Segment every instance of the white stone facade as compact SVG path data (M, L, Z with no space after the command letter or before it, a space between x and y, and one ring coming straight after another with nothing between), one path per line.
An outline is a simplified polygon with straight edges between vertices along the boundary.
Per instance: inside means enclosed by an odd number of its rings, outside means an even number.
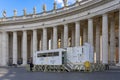
M9 17L4 17L0 19L0 66L7 66L9 63L16 64L21 60L22 61L22 65L26 65L29 60L31 60L32 54L36 51L53 49L70 47L79 46L87 42L94 46L95 62L100 63L108 64L115 63L115 64L120 63L120 46L119 48L120 42L120 0L91 0L83 4L81 2L74 5L65 7L60 9L56 9L50 12L50 11L43 14L36 14L38 13L31 15L15 16L11 18Z

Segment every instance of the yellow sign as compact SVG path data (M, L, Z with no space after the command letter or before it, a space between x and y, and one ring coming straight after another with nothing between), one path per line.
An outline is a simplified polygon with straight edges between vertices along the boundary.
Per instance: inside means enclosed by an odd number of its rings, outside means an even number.
M85 63L84 61L84 65L86 68L90 68L90 63L91 62L87 61Z

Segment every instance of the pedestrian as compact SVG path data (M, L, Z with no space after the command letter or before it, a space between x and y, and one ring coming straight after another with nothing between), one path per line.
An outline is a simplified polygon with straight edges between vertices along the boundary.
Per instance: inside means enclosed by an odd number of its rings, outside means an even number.
M33 68L34 66L32 62L30 64L30 71L33 71Z

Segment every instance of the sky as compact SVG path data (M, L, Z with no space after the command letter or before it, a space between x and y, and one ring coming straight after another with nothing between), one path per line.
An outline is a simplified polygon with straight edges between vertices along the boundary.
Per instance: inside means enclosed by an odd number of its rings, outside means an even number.
M33 7L36 7L36 12L38 13L42 12L42 5L45 4L46 4L47 8L47 12L48 11L53 9L53 5L54 1L58 2L57 3L57 7L59 8L63 6L63 0L4 0L0 0L0 10L1 14L0 15L0 19L2 17L2 13L4 9L6 12L7 17L9 17L13 16L13 10L16 9L17 11L17 16L23 15L23 10L25 7L28 14L32 14L33 12ZM77 0L68 0L68 4L71 4L75 2Z

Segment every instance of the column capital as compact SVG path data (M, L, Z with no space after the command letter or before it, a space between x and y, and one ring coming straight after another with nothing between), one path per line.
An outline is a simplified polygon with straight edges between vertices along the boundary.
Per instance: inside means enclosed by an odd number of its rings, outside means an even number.
M17 31L13 31L13 33L17 33Z
M7 31L3 31L5 30L1 31L3 33L7 33Z
M27 30L22 30L23 32L27 32Z
M93 18L88 18L88 22L90 19L92 22Z
M48 29L45 27L41 28L44 29Z
M33 29L33 31L37 31L37 29Z
M67 22L66 24L62 24L65 26L68 26Z
M101 15L104 17L105 16L109 16L107 15L109 14L105 13Z
M53 28L57 28L57 26L53 26Z
M75 24L80 24L80 21L76 21Z
M32 30L34 34L35 31L36 34L37 30L38 29L34 29Z

